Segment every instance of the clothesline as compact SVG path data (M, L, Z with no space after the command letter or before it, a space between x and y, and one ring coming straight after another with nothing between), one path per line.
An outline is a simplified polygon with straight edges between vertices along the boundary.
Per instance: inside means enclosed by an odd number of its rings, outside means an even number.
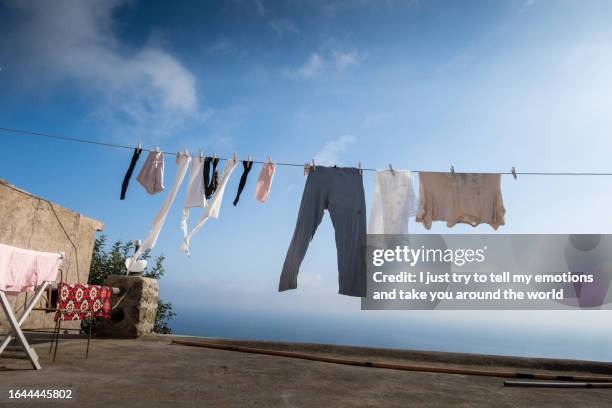
M132 146L91 140L61 135L56 135L40 132L12 128L0 127L0 131L7 133L34 136L66 141L96 145L106 147L126 149L132 150L137 146ZM612 172L569 172L565 171L557 172L540 172L506 171L504 172L488 172L491 173L505 175L550 176L612 176ZM314 162L314 159L309 162L301 163L273 162L279 166L303 167ZM268 162L249 158L248 160L254 163L263 164ZM171 155L175 156L180 153L160 150L166 155ZM362 171L378 171L381 169L362 167ZM411 170L416 173L433 172L428 170ZM156 149L140 148L144 151L150 152ZM220 157L216 157L222 161L230 160L228 158ZM451 171L454 172L454 167L451 167Z
M501 175L551 175L610 176L612 173L578 172L517 172L513 166L509 172L493 173L459 173L462 177L455 177L454 165L448 172L408 171L395 171L389 163L389 171L361 167L343 168L342 172L328 166L317 166L314 160L303 164L252 160L249 154L248 160L242 160L243 169L233 206L237 205L253 163L263 163L255 190L255 198L262 203L266 201L277 165L299 167L310 170L300 205L295 230L283 265L278 290L283 291L297 288L299 268L306 254L310 242L326 210L332 219L335 232L338 266L339 294L361 297L367 296L366 239L368 233L389 235L408 234L409 217L413 217L429 231L434 221L443 221L450 228L458 224L478 225L487 224L496 230L506 222L501 187ZM239 163L235 152L231 159L207 156L204 160L193 160L187 151L175 153L141 148L141 144L130 146L30 131L0 127L0 131L131 150L133 154L122 184L120 199L124 199L134 169L143 150L149 153L135 180L151 195L164 191L164 155L176 156L176 170L172 184L160 208L154 217L148 234L138 245L134 254L126 263L127 271L143 271L141 255L155 246L170 210L185 179L187 184L180 225L183 235L181 250L190 257L190 244L194 236L209 220L218 218L227 183ZM366 202L364 194L362 171L376 171L373 203L368 226L366 220ZM202 212L195 225L190 228L188 222L190 210L201 207ZM418 172L419 185L418 197L413 188L413 175ZM227 160L221 171L216 170L220 160Z

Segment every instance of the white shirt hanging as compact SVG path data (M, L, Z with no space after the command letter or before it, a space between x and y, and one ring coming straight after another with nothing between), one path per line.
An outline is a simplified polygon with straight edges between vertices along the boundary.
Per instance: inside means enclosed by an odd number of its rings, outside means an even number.
M188 180L188 184L185 196L184 208L193 208L197 207L202 208L206 207L207 203L205 195L203 175L204 159L203 157L196 157L192 162L191 168Z
M181 248L188 256L190 255L189 248L190 242L193 237L203 226L209 218L218 218L223 197L227 183L238 162L237 158L234 156L233 158L228 160L225 166L216 191L210 199L206 208L197 225L193 229L185 238Z
M410 217L416 215L418 204L418 200L413 185L413 174L409 171L385 170L376 172L374 196L368 229L368 234L408 234L408 222Z
M181 218L181 227L183 234L183 239L186 239L189 231L188 226L188 220L190 212L190 208L205 208L207 204L205 193L203 172L204 164L204 157L201 156L194 159L191 166L185 198L184 206Z

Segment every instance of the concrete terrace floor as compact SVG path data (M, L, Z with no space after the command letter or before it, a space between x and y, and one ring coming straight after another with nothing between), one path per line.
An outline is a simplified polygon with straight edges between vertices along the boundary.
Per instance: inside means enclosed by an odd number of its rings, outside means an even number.
M25 388L74 387L77 401L40 403L32 402L5 403L0 406L157 407L386 407L612 407L612 389L545 389L504 387L502 378L400 371L341 365L296 359L176 345L171 344L172 336L154 336L137 340L93 339L88 360L84 358L86 340L61 340L56 363L52 363L46 342L35 345L44 369L40 371L31 370L28 360L0 356L0 390ZM484 356L449 353L419 352L320 345L235 341L227 340L231 344L365 360L478 369L498 369L526 372L548 372L585 374L589 371L599 374L612 374L612 364Z

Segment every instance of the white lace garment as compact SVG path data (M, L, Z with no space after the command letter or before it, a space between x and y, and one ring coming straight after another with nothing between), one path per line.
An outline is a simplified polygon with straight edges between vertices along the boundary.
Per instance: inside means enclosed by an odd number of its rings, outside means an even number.
M385 170L376 172L374 196L368 229L368 234L408 234L408 222L410 217L416 214L418 202L413 185L413 174L409 171Z

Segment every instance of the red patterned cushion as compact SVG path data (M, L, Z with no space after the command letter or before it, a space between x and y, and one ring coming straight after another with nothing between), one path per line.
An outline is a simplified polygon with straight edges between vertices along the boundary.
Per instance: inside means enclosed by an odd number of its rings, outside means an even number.
M58 286L58 311L55 316L56 322L59 318L64 321L69 320L81 320L87 318L98 317L102 317L106 319L110 317L112 288L103 286L64 282L60 282Z

